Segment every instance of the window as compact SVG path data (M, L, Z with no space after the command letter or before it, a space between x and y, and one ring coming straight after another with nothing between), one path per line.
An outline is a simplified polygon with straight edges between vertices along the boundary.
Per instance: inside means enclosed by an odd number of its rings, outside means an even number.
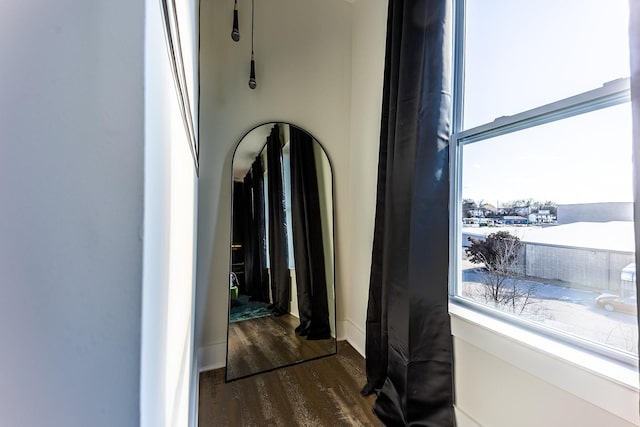
M454 102L453 134L451 148L452 206L457 206L452 223L452 266L451 297L457 302L630 363L637 364L638 332L635 311L635 248L632 211L632 150L628 49L628 6L626 0L599 1L583 0L498 1L458 0L455 7Z

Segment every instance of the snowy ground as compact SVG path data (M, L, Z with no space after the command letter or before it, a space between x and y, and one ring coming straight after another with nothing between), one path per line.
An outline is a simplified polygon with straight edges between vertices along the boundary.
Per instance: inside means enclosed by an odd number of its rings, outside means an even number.
M636 317L630 314L613 312L609 312L597 306L595 299L599 294L578 289L564 287L542 281L522 280L516 285L524 289L534 284L531 302L520 316L527 318L548 327L556 329L600 344L604 344L623 351L638 354L638 331ZM484 274L478 266L463 261L463 277L462 296L484 304L493 304L483 300L485 286L483 278Z

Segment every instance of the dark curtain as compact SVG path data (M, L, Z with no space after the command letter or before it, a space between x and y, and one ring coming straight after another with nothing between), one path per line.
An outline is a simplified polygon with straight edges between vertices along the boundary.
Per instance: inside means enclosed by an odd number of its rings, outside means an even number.
M265 239L264 187L264 173L259 156L253 163L244 180L245 198L244 214L246 223L245 230L244 247L246 294L254 301L269 302L269 291L266 264Z
M232 250L231 271L236 274L238 281L239 293L246 293L246 284L245 277L246 271L245 254L246 244L245 240L247 232L246 230L248 226L247 215L248 208L245 202L245 192L244 181L233 181L233 188L232 223Z
M244 288L240 288L240 294L251 295L254 288L253 279L254 264L256 261L255 239L254 238L256 227L253 210L253 178L249 170L243 181L244 199L243 215L244 223L243 253L244 257Z
M290 156L293 240L298 304L300 324L296 329L296 333L309 339L327 339L331 337L328 308L326 275L319 192L314 152L314 143L310 135L292 126L290 130Z
M446 0L389 0L376 212L366 334L366 362L367 382L362 393L379 392L373 410L387 426L417 425L440 426L456 425L453 407L453 352L448 311L449 191L448 149L450 129L450 39L451 3Z
M254 210L256 230L255 231L255 248L257 261L254 265L253 276L256 283L259 283L259 288L253 296L256 300L263 302L269 302L269 282L267 264L266 239L265 201L264 186L264 171L260 156L258 156L252 166L251 171L253 176L254 190Z
M629 0L629 6L630 26L629 33L631 85L632 119L633 159L634 181L634 212L636 272L640 266L640 0ZM637 295L640 295L640 283L637 278L636 273L636 289ZM640 315L640 304L638 304L638 312ZM640 317L638 321L640 327Z
M283 183L283 175L282 146L279 131L279 126L275 124L267 140L267 161L269 225L269 255L271 276L272 308L274 315L281 315L289 312L290 290L290 278L288 266L287 247L287 238Z

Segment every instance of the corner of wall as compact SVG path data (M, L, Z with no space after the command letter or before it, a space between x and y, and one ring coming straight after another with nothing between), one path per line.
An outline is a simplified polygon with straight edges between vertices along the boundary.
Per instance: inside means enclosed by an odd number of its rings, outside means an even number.
M359 353L365 358L365 333L363 330L350 320L346 319L348 320L338 321L338 341L345 340Z
M222 342L211 345L198 348L198 362L197 364L198 372L202 372L222 368L226 366L226 354L227 356L226 342Z

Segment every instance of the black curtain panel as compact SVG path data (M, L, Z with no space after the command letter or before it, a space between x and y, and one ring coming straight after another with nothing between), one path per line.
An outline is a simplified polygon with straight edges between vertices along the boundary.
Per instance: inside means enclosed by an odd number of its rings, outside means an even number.
M267 140L267 160L269 227L269 251L271 278L271 286L273 310L273 315L281 315L289 312L290 290L290 278L288 266L286 219L285 214L283 183L283 175L282 146L279 131L279 126L275 124Z
M314 143L310 135L292 126L290 126L290 158L293 242L298 305L300 324L296 329L296 333L309 339L327 339L331 337L328 308L326 275L319 192L314 152Z
M629 33L631 84L632 117L633 159L634 181L634 200L635 242L636 248L635 252L636 264L636 271L640 265L640 0L629 0L629 6L630 26ZM637 295L640 294L640 283L636 278L636 289ZM640 303L638 306L640 314ZM638 321L640 327L640 317Z
M448 149L450 130L450 39L451 5L449 0L389 0L376 212L366 336L367 385L363 389L363 393L379 392L373 410L387 426L417 425L444 426L456 425L453 407L453 350L448 311L449 189Z
M240 293L246 295L250 295L253 288L253 266L255 259L254 241L253 236L255 232L255 227L253 215L253 184L250 170L245 176L242 187L243 191L243 197L242 218L244 225L243 248L242 246L244 265L244 279L241 283L245 286L240 287Z
M257 261L254 266L254 276L259 283L259 289L255 296L256 299L262 302L269 302L269 282L267 264L266 239L265 203L264 184L264 170L262 166L262 161L259 155L252 165L252 171L254 183L254 200L255 202L254 209L256 224L256 234L255 249L257 253L256 259Z
M251 210L252 217L250 234L246 238L251 240L252 258L250 268L251 286L248 294L252 300L264 302L269 302L269 288L266 265L265 240L264 184L264 173L260 157L258 157L253 163L249 173L251 180Z
M232 242L231 271L236 274L239 284L239 292L246 292L245 275L245 251L246 245L245 241L246 235L246 228L248 227L246 213L248 209L245 203L244 190L244 182L234 180L233 185L232 227Z

